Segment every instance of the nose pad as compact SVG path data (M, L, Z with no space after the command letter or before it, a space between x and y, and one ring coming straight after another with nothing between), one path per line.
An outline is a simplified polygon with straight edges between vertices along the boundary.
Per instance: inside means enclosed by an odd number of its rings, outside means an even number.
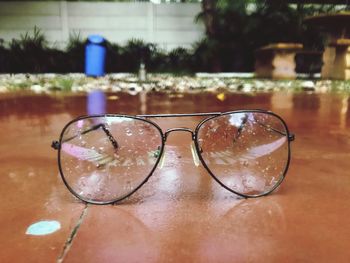
M191 151L193 159L193 161L195 165L196 166L198 167L200 163L199 157L197 153L194 141L192 141L191 146Z
M164 164L165 159L165 155L166 155L165 151L163 151L161 158L159 162L159 169L162 169Z
M193 156L193 161L196 167L198 167L200 164L200 160L198 155L197 152L195 145L196 144L192 141L191 145L190 149L191 147L192 158ZM162 169L164 165L166 154L165 150L162 154L161 158L159 162L159 169ZM201 149L200 149L201 151L203 150Z

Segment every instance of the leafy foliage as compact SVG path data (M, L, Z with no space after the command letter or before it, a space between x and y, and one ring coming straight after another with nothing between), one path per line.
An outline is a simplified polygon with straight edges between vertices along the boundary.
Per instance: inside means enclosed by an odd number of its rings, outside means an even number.
M254 62L254 51L259 48L265 45L276 42L298 42L303 43L306 49L313 50L323 50L324 37L318 28L307 27L303 22L304 17L312 15L336 10L334 5L310 5L299 4L292 6L287 1L281 0L257 0L253 1L237 0L233 1L227 0L202 0L202 12L196 17L197 21L202 22L206 27L206 38L199 46L198 44L195 53L199 55L201 62L211 61L211 71L252 71Z
M81 38L79 34L71 34L68 45L64 51L54 48L48 47L44 34L35 27L33 34L27 33L18 39L13 39L9 44L9 48L5 48L4 41L0 41L0 72L5 73L34 73L53 72L57 73L80 72L84 72L85 48L87 40ZM191 58L190 52L183 48L179 48L167 53L158 48L155 44L146 43L142 40L132 39L123 46L106 41L106 72L137 72L141 62L145 63L148 71L157 72L190 72Z

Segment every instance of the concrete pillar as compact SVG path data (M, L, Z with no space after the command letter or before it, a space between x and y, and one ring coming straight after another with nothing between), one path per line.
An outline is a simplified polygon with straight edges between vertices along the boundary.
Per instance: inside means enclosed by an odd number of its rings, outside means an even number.
M323 79L329 79L350 80L350 39L337 39L330 43L325 49L323 56L323 65L321 75Z
M323 59L323 64L321 72L321 75L323 79L327 79L331 78L331 73L333 70L333 64L335 57L335 48L333 47L327 46L324 51L323 54L322 61Z

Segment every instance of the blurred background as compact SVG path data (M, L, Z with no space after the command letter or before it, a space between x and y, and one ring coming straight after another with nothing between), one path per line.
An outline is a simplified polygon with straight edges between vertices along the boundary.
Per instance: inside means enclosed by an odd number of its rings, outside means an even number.
M36 73L52 72L61 73L84 71L84 57L86 38L92 34L100 34L107 40L106 72L136 72L139 68L140 60L144 61L149 72L191 73L196 72L254 72L254 53L257 49L270 43L283 42L300 42L309 53L297 54L297 72L320 72L322 65L322 52L326 44L325 33L317 26L304 23L306 17L327 13L341 12L350 9L347 1L333 0L324 1L310 0L303 1L295 0L288 1L274 0L200 0L152 0L150 1L0 1L0 72L5 73L31 72ZM309 58L311 53L311 63Z

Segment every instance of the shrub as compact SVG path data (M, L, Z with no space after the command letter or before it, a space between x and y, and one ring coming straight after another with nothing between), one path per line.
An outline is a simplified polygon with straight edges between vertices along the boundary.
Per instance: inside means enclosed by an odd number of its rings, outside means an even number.
M19 40L14 39L10 43L10 55L8 63L9 68L9 72L20 72L37 73L46 72L48 64L47 61L48 56L47 51L47 42L43 33L39 29L35 27L32 35L27 32L25 35L21 35Z
M117 44L111 43L107 41L106 44L106 72L121 72L123 68L123 62L121 59L121 50L122 48Z
M65 55L65 61L64 65L66 66L66 72L84 72L85 51L86 39L82 40L79 33L72 33L74 34L70 34L68 45L67 44Z
M174 71L177 73L187 73L192 71L192 54L186 49L180 47L180 48L173 49L168 55L168 59L169 71Z
M4 40L2 39L0 39L0 72L2 73L9 72L8 59L9 61L9 50L5 48L4 44Z
M121 50L121 57L120 57L123 62L123 67L122 65L121 71L130 72L136 72L139 68L141 61L143 61L146 65L150 64L151 58L151 54L156 51L156 45L152 44L145 43L144 41L136 39L131 39L133 40L128 41L126 45L127 46L122 47Z

